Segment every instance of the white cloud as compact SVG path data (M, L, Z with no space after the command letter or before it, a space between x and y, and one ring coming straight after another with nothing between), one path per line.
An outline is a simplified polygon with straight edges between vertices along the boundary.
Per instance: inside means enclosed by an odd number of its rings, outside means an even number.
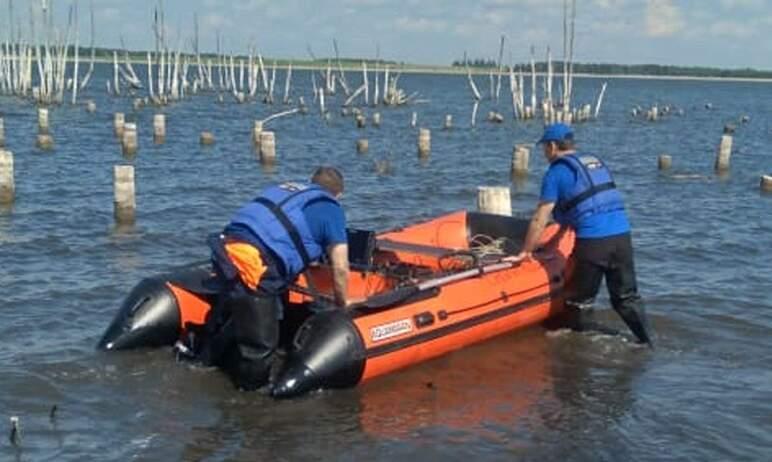
M96 11L95 16L98 19L102 21L113 21L119 19L121 15L121 13L119 9L115 7L103 7L105 8L100 8Z
M229 27L233 25L233 22L229 18L222 15L218 13L208 13L203 16L201 21L203 26L207 28L217 29L225 27Z
M732 21L719 21L713 24L712 24L709 30L712 35L723 37L738 38L747 38L752 36L756 33L755 29L752 25L745 23L740 23Z
M721 4L724 8L731 9L760 9L765 6L765 2L768 0L721 0Z
M606 9L615 8L621 7L625 2L625 0L594 0L594 5L602 9Z
M448 24L442 20L422 18L403 17L396 18L395 26L398 30L424 32L437 32L444 31Z
M680 10L672 2L672 0L648 0L646 9L645 22L646 32L649 37L666 37L674 35L683 29L685 24L681 17Z

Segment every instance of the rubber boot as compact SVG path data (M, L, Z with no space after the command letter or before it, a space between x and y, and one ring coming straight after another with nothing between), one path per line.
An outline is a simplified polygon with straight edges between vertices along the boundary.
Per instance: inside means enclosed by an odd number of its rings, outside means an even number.
M226 354L227 358L222 367L229 375L238 388L249 391L257 389L267 384L270 376L270 372L279 338L279 330L277 316L276 298L245 296L232 299L229 303L230 307L233 338L233 346Z
M567 327L577 332L594 332L606 335L616 336L620 335L620 331L604 325L596 321L594 315L594 309L591 307L583 307L581 308L569 305L567 308L567 315L568 323Z
M629 297L621 299L618 303L614 304L614 308L621 318L636 337L639 342L647 344L653 348L653 342L649 333L650 329L644 306L642 301L638 295L634 295Z

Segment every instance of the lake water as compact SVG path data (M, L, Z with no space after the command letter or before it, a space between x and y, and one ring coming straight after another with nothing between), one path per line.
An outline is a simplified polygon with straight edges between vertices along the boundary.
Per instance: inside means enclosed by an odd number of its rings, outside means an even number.
M599 120L575 127L580 146L605 158L625 196L634 231L639 282L658 339L653 352L613 338L571 333L547 333L541 326L511 334L348 390L318 392L297 400L277 402L258 393L240 393L217 371L177 364L169 349L115 354L96 352L95 344L131 287L144 277L208 256L204 236L221 228L235 209L269 182L307 177L318 163L341 166L348 184L344 203L351 226L381 230L459 208L475 208L478 185L511 185L515 212L529 213L534 207L545 162L539 150L531 151L531 176L513 184L509 173L512 145L537 140L541 122L513 122L506 96L498 107L506 123L493 125L483 120L495 103L482 101L477 128L468 127L473 101L464 76L404 74L399 83L408 93L418 91L429 103L399 108L381 108L382 126L357 129L352 118L339 116L339 98L327 125L316 112L273 120L267 127L276 131L278 163L273 169L261 168L249 143L252 120L286 109L280 105L217 103L215 94L202 94L163 109L167 116L167 143L152 144L152 107L133 112L130 98L110 98L103 89L110 68L103 66L84 97L96 100L96 114L68 105L52 109L50 119L56 146L52 153L35 150L36 112L28 103L0 96L8 147L15 154L17 201L0 215L0 429L8 428L11 415L20 417L23 440L14 448L4 435L0 445L1 460L397 460L768 460L772 451L772 196L759 191L760 174L772 174L772 83L610 79ZM136 166L137 224L128 228L114 226L112 166L125 163ZM123 159L111 125L115 110L138 122L140 147L135 159ZM730 174L715 176L712 167L724 124L737 123ZM631 117L630 109L655 103L684 110L654 123ZM418 112L418 126L432 128L432 155L426 163L416 156L417 129L409 126L412 110ZM577 79L575 102L594 102L603 80ZM295 72L295 92L312 101L308 72ZM661 174L655 162L661 152L673 155L673 170ZM602 318L620 327L604 295L597 304ZM203 129L214 132L216 145L200 148L197 137ZM371 152L358 156L354 140L367 136ZM394 172L379 176L374 162L390 160ZM454 115L454 130L441 131L445 113ZM487 93L487 78L476 81Z

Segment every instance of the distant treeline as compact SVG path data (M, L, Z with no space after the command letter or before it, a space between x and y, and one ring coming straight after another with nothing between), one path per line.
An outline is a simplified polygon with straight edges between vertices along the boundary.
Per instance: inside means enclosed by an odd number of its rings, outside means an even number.
M725 69L705 67L691 67L649 64L640 64L630 65L603 63L574 63L573 72L580 74L620 75L641 75L699 77L756 78L772 78L772 71L765 71L748 68L744 69ZM497 69L497 64L495 60L476 59L467 61L469 67ZM563 63L556 60L553 64L553 73L562 73ZM547 67L546 62L536 62L536 72L546 72ZM464 67L464 61L457 60L451 64L455 67ZM520 63L515 67L522 67L530 70L530 63Z
M275 60L278 64L285 65L291 62L299 64L311 64L325 67L328 61L334 64L338 63L335 57L321 57L314 60L310 59L302 60L281 58L277 58L262 56L266 65L271 65ZM340 61L343 66L348 67L360 66L363 61L369 66L380 65L397 65L397 62L388 60L378 59L345 58L341 57ZM101 61L108 60L112 60L114 51L118 52L119 61L125 60L125 50L117 50L109 48L101 48L97 47L94 51L97 59ZM139 51L129 50L129 56L132 61L146 62L147 58L147 52L151 51L155 54L155 50ZM80 59L87 60L91 57L91 48L80 46L79 51ZM215 60L216 54L209 52L202 52L201 57L204 62L209 59ZM68 55L71 59L74 55L74 47L70 46ZM234 55L234 59L247 59L249 56L241 55ZM194 56L193 53L185 51L183 54L189 56Z

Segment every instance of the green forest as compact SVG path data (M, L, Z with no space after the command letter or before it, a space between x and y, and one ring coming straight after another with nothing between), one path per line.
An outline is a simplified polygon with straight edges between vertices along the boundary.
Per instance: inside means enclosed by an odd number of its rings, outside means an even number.
M616 75L637 75L707 77L748 78L772 78L772 71L765 71L748 68L744 69L725 69L705 67L694 67L648 64L636 64L630 65L603 63L574 63L573 68L574 73L581 74ZM493 60L476 59L467 61L468 65L477 69L484 68L497 69L497 63ZM546 61L535 62L537 72L546 72L547 68ZM563 71L563 62L553 62L553 72L557 74ZM463 67L464 63L461 59L452 63L452 67ZM520 63L515 66L530 70L530 63Z

